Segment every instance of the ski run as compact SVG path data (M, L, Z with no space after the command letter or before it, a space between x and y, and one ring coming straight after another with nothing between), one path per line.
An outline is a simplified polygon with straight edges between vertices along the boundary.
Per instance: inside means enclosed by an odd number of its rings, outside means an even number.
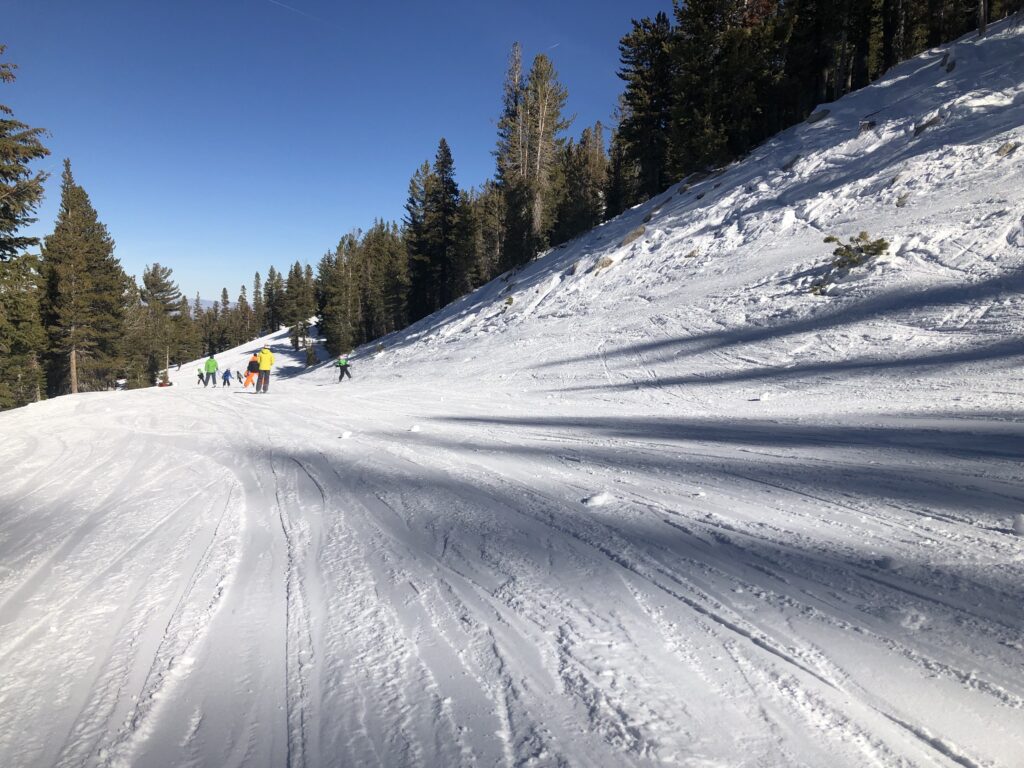
M267 395L195 385L197 363L183 366L170 388L66 396L0 415L0 766L87 766L1024 766L1024 535L1024 378L1024 28L1019 18L907 61L875 84L819 111L716 175L682 181L660 196L351 357L353 378L339 384L330 362L306 370L284 331L217 357L234 370L265 340L277 356ZM889 240L889 252L849 271L830 272L826 234L846 240L862 231Z

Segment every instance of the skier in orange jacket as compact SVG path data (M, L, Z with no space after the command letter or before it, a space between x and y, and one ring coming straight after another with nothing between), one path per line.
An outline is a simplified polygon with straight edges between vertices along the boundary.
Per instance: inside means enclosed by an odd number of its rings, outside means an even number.
M257 376L259 371L258 353L254 352L248 363L246 371L246 376L243 385L243 389L247 388Z

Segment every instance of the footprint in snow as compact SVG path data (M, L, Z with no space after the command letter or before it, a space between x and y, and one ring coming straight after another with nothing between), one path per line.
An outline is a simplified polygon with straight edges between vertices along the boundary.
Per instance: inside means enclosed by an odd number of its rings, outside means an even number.
M595 507L604 505L610 502L613 498L611 494L606 491L603 491L580 500L584 505L590 507Z

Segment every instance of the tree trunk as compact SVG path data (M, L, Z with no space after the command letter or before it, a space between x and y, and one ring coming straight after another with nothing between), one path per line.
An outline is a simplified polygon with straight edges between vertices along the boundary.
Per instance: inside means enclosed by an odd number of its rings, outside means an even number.
M35 384L35 402L41 402L42 398L42 385L43 377L40 371L40 366L37 355L33 353L31 363L31 368Z
M78 392L77 357L76 348L72 347L70 351L70 369L71 391L72 394L77 394Z
M988 0L979 0L979 37L983 37L986 33L988 10Z

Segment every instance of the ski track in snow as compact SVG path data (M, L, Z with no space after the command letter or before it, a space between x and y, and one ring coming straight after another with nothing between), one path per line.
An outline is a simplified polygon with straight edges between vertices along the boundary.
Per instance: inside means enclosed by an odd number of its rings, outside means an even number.
M354 378L339 385L329 362L304 373L283 332L266 337L280 360L268 395L195 386L187 363L171 388L65 397L0 415L0 765L23 766L718 766L1017 766L1024 751L1024 548L1011 523L1024 509L1024 204L1020 183L1024 151L996 152L1024 138L1024 38L1019 23L995 25L983 41L966 38L898 66L880 83L831 105L824 121L794 127L710 178L690 179L415 324L352 355ZM823 297L807 291L828 270L823 235L861 232L890 239L890 253L837 278ZM254 345L218 355L234 368ZM945 52L959 62L951 75L937 65Z

